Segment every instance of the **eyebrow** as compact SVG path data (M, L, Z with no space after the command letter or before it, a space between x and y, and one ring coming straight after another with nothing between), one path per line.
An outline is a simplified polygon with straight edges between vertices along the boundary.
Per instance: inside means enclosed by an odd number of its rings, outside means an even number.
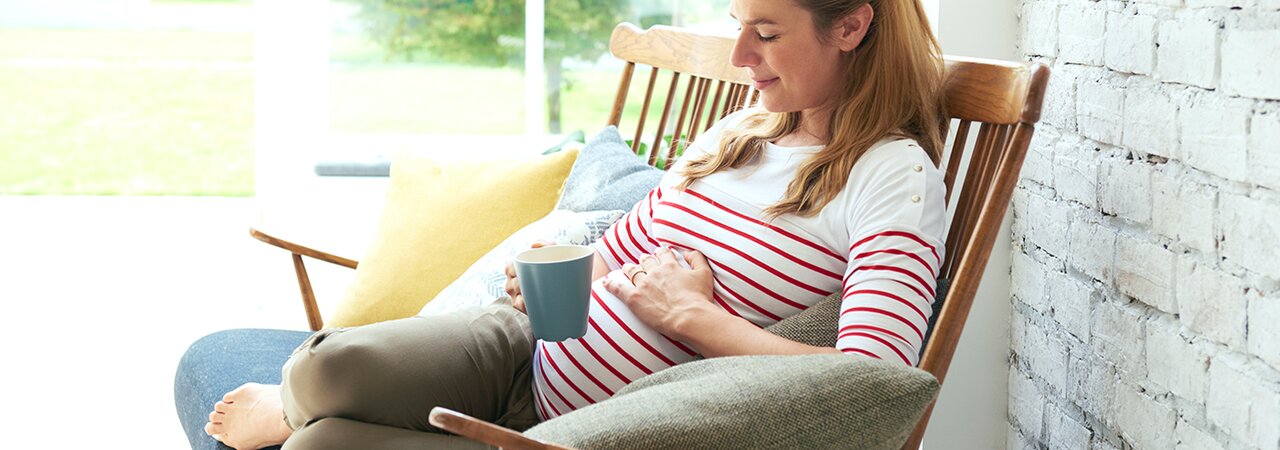
M770 19L764 18L756 18L744 23L752 26L764 24L773 25L777 25L777 22ZM738 19L733 13L729 13L730 17L737 21Z

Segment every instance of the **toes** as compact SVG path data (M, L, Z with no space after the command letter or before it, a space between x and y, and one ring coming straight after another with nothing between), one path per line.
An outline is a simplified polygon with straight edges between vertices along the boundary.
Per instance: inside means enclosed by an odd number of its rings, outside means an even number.
M207 423L204 428L204 431L209 435L220 441L222 440L222 433L225 431L222 426L212 423Z
M221 401L228 403L234 403L235 399L244 395L249 391L257 389L264 385L257 383L245 383L224 395L223 400Z

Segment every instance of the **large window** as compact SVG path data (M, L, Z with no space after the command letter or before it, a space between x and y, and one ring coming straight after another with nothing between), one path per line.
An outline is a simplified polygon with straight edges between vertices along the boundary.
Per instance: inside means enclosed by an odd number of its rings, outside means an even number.
M615 25L625 20L645 27L658 24L693 25L726 24L728 0L698 1L662 0L599 1L589 0L501 1L417 0L390 2L383 0L331 0L329 79L329 129L341 133L412 134L560 134L581 130L590 135L601 127L613 100L621 67L608 53L608 39Z

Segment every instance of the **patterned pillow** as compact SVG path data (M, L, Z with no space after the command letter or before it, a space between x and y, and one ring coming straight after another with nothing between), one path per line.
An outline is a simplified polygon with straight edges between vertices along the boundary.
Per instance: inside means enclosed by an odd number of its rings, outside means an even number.
M660 182L665 172L648 165L645 160L632 152L615 127L609 125L582 148L565 182L563 191L556 208L577 211L610 210L616 209L629 210Z
M578 212L558 209L513 234L470 266L460 277L445 288L432 300L426 303L418 315L436 315L471 307L487 305L506 297L504 289L506 278L504 272L505 264L519 252L529 248L533 242L542 239L552 240L559 244L589 245L599 239L608 228L624 214L622 210Z

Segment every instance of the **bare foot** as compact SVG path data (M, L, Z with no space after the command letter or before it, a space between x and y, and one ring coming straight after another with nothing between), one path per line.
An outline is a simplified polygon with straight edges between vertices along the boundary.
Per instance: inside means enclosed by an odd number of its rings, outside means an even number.
M282 444L293 433L285 421L279 386L248 383L226 394L223 400L216 404L205 427L206 433L228 446L240 450L257 450L269 446Z

